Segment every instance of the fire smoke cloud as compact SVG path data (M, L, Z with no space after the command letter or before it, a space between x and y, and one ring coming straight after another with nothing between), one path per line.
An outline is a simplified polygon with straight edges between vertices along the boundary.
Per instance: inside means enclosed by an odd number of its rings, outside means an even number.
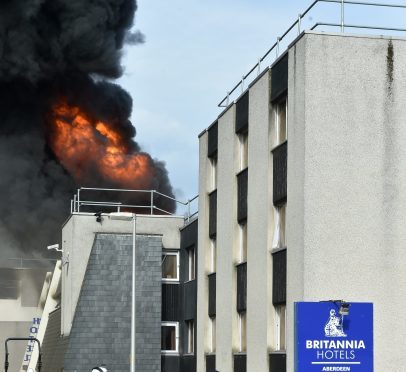
M69 211L69 201L77 186L154 189L173 197L172 188L163 162L157 161L142 151L134 140L135 130L129 119L132 109L132 101L127 92L110 81L122 75L121 56L124 43L138 43L143 41L143 36L140 32L130 33L137 5L135 0L2 0L0 5L0 232L2 239L2 252L19 250L18 256L24 252L33 256L37 250L44 251L45 246L59 240L60 228ZM75 160L65 157L72 154L61 151L56 145L58 137L58 120L66 127L73 127L78 119L71 115L55 114L55 107L62 104L74 111L78 107L84 113L95 140L90 144L101 144L101 151L107 151L105 163L112 164L127 162L137 156L145 160L147 176L135 178L127 183L108 176L98 168L96 160L89 161L85 153L74 152ZM158 207L172 212L175 207L172 201L162 198L155 201ZM71 140L73 146L84 147L81 139ZM106 123L109 133L105 133L100 123ZM135 204L141 200L130 200ZM116 134L120 138L116 144ZM112 140L117 148L112 147Z

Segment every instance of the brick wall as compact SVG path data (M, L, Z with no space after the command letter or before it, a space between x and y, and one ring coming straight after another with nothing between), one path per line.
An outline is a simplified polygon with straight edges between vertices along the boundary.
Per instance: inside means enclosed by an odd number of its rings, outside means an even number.
M102 234L97 234L88 264L69 339L69 344L65 359L64 372L90 372L92 367L105 363L109 371L122 372L129 371L131 304L131 265L132 235ZM161 272L162 242L160 236L146 236L138 235L136 242L136 370L146 372L161 372Z

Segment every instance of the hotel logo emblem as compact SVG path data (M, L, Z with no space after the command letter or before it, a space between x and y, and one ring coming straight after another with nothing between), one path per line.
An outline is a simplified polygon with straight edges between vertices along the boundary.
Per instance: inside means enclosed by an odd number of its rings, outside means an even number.
M343 326L343 316L340 317L336 315L336 311L333 309L331 309L329 318L324 328L325 336L328 337L347 337L347 334L344 333Z

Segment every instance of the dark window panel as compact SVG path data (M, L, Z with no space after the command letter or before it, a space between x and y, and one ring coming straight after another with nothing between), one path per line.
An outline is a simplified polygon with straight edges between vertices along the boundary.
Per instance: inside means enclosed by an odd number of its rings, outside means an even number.
M181 240L180 244L181 248L186 248L193 245L197 247L198 226L198 221L197 219L190 223L181 230L181 234L180 236Z
M246 354L234 354L234 372L246 372Z
M208 293L209 297L208 306L208 313L209 317L212 317L216 315L216 275L217 274L213 273L208 275Z
M284 353L271 353L269 356L269 372L286 372L286 354Z
M237 265L237 311L240 312L246 311L247 307L247 262Z
M239 223L246 221L247 217L247 206L248 184L248 168L246 168L246 169L240 172L237 176L238 202L237 215L237 219Z
M217 156L218 142L218 122L216 121L208 130L208 157L212 157Z
M273 156L273 203L275 206L279 206L285 203L287 199L287 142L285 142L272 150Z
M215 365L215 354L210 354L206 355L206 372L216 372Z
M272 254L273 262L273 281L272 300L274 305L282 304L286 303L286 280L287 250L285 249Z
M196 309L197 301L196 280L194 280L184 283L183 288L183 319L188 320L192 319L196 319Z
M179 372L180 368L180 356L178 355L161 355L161 372Z
M180 317L180 305L179 307L180 300L179 296L180 286L179 284L162 284L162 321L179 321Z
M288 87L288 52L271 68L271 101L273 101L280 97L281 95L286 94Z
M217 190L213 190L209 195L209 234L210 238L214 238L216 235L217 215Z
M185 355L181 357L181 365L180 372L195 372L196 370L196 359L195 355Z
M236 133L240 133L244 132L248 130L249 110L249 91L247 91L236 103L236 114L235 131Z

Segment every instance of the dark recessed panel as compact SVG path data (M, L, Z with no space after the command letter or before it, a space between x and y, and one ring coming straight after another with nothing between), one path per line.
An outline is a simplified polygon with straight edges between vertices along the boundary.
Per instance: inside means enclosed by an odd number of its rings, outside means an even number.
M287 254L287 250L285 249L272 254L273 263L273 287L272 300L274 305L282 304L286 303L286 276Z
M287 142L284 143L272 150L273 156L273 204L276 206L280 206L284 204L287 199Z
M196 219L181 230L181 242L180 244L181 248L186 248L193 245L197 247L198 226L198 220Z
M218 122L215 122L208 130L208 157L213 157L217 156L218 142Z
M288 53L286 53L284 57L277 62L271 69L271 102L278 98L283 94L285 94L288 88Z
M215 365L215 354L210 354L206 355L206 372L216 372Z
M234 354L234 372L246 372L246 354Z
M196 280L192 280L187 282L183 284L183 319L185 320L196 319L197 292L196 291Z
M240 133L244 132L248 130L249 110L249 91L247 91L236 103L236 114L235 131L236 133Z
M269 372L286 372L286 354L284 353L271 353L269 356Z
M248 168L246 168L246 169L240 172L237 176L237 183L238 187L237 188L238 196L237 200L238 204L237 213L237 219L239 223L243 222L247 220L247 206L248 184Z
M161 358L161 371L164 372L179 372L180 370L180 356L178 355L162 355Z
M181 357L181 367L180 371L183 372L195 372L196 370L196 359L195 355L185 355Z
M208 313L209 317L214 317L216 314L216 273L213 273L208 275L208 294L209 298L208 303Z
M179 294L180 288L180 284L162 284L162 321L178 321L180 318L180 292Z
M247 307L247 262L237 265L237 312L242 312L246 311Z
M209 194L209 234L210 238L214 238L216 235L217 215L217 190L215 190Z

